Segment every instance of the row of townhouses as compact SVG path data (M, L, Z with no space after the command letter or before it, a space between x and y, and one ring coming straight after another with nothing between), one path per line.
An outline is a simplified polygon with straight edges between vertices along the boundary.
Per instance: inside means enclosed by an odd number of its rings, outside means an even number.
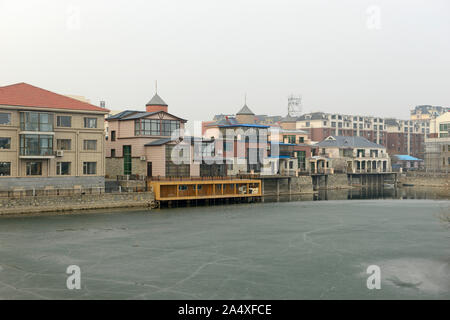
M427 168L447 171L450 164L450 145L448 131L450 127L449 108L420 106L411 112L411 121L315 112L298 117L257 115L245 104L236 114L218 115L211 121L202 122L202 136L194 137L184 135L187 120L169 112L167 103L156 93L144 107L112 113L102 105L98 107L83 100L55 93L23 83L0 87L0 190L70 188L103 188L106 179L116 179L124 176L157 177L230 176L252 173L268 175L329 174L340 172L390 172L395 163L407 162L409 167L414 167L423 159L427 160Z

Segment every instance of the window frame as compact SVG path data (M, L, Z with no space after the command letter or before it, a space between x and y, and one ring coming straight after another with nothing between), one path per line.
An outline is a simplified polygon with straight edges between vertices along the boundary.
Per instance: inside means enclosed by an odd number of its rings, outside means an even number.
M84 139L83 142L83 151L97 151L98 149L98 145L97 140L91 139ZM92 143L94 146L93 148L91 145Z
M12 117L10 112L0 112L0 116L2 115L6 115L7 117L7 122L5 123L1 123L0 121L0 126L7 126L11 125L11 119ZM1 117L0 119L1 121Z
M56 165L56 175L63 175L61 176L67 175L71 175L71 162L69 161L58 161ZM62 165L64 164L68 164L68 173L64 174L62 172Z
M11 137L0 137L0 142L3 138L4 139L8 141L8 140L10 141L6 143L6 147L2 148L0 144L0 150L11 150Z
M57 115L56 124L57 127L62 128L71 128L72 126L72 116L68 115ZM60 120L60 118L68 118L69 120L69 125L67 126L62 124Z
M96 175L97 173L97 162L91 161L84 161L83 164L83 175ZM93 174L92 172L90 172L91 167L89 166L93 165L94 170Z
M11 176L11 162L9 161L1 161L0 164L0 176ZM7 167L9 170L9 174L3 174L1 171L3 166Z
M98 127L98 118L94 117L84 117L84 128L93 129L97 129ZM90 121L93 120L95 122L95 126L94 127L90 126Z

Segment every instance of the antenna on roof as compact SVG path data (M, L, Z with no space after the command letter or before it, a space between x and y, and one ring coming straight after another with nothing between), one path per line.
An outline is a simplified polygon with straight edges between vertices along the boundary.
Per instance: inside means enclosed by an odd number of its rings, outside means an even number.
M155 80L155 92L157 95L157 88L158 90L157 85L157 80Z
M247 93L245 93L244 98L244 105L246 105L247 99Z

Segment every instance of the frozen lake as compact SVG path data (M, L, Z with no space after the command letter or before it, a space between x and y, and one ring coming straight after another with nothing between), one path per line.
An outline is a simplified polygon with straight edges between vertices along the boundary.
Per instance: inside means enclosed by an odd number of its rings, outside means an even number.
M30 217L0 217L0 299L310 299L450 299L450 229L445 228L438 216L450 209L450 200L392 200L374 200L281 202L167 209L147 211L141 210ZM66 286L66 267L77 264L81 270L81 290L68 290ZM367 275L366 270L369 265L378 265L381 270L381 290L369 290L366 285Z

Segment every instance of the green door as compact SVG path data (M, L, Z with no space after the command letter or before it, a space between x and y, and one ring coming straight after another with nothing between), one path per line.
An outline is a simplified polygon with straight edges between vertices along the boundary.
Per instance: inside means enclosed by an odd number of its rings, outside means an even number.
M306 166L306 151L297 151L297 152L298 168L302 170L305 170Z
M132 171L132 165L131 150L131 146L129 145L124 145L123 148L124 169L124 175L131 175Z

